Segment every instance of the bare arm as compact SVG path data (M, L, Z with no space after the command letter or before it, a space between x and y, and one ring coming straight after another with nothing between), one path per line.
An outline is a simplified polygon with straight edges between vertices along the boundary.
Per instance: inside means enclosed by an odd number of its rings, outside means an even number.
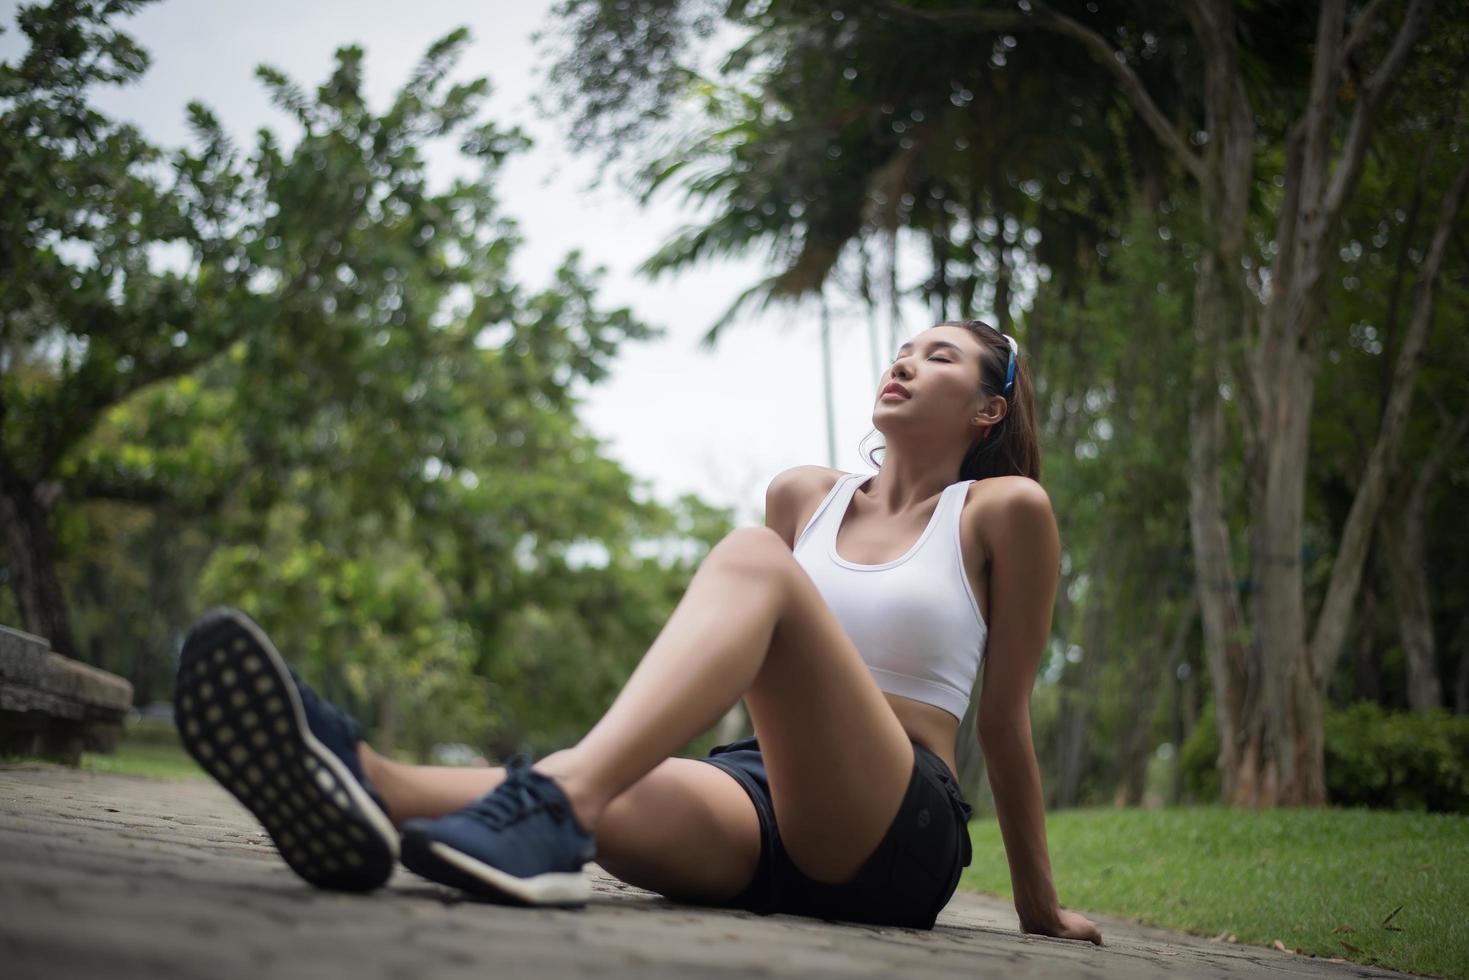
M1055 889L1047 850L1041 782L1032 739L1029 709L1032 688L1046 648L1059 571L1060 541L1049 499L1039 485L1025 480L1002 504L1003 518L986 520L985 536L991 558L989 631L978 715L978 730L1010 869L1017 913L1022 931L1102 943L1099 929L1082 915L1061 909Z

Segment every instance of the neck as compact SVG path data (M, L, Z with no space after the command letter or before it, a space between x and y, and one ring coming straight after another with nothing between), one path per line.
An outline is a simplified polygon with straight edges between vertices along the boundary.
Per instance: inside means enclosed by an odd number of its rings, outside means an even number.
M928 455L897 451L891 444L887 447L878 476L870 483L866 496L882 511L893 514L902 513L932 498L958 479L959 461L952 452Z

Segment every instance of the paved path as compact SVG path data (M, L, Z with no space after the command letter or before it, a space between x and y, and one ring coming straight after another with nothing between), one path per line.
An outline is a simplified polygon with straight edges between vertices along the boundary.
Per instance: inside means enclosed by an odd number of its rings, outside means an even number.
M932 932L835 924L787 916L763 916L679 906L600 875L592 904L583 910L525 910L475 902L399 869L388 888L367 897L315 891L291 874L246 810L210 781L167 782L23 763L0 767L0 974L8 980L227 978L465 978L845 976L923 978L947 976L1020 978L1393 977L1401 974L1257 948L1227 945L1099 918L1106 948L1020 935L1008 905L973 895L956 895Z

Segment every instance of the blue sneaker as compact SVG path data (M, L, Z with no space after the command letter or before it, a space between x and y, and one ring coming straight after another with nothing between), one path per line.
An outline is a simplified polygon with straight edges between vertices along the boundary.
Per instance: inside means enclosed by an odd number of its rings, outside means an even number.
M531 768L523 756L511 761L505 782L466 807L438 819L412 819L403 824L403 864L421 876L493 900L528 905L583 905L591 895L591 883L582 866L596 858L594 838L579 826L569 801L555 781Z
M385 811L385 805L366 779L356 754L361 730L352 718L318 695L287 665L261 628L241 611L222 607L208 612L190 628L183 645L175 690L175 721L184 747L205 771L241 801L263 824L287 864L310 884L329 889L365 892L386 883L398 857L398 835Z

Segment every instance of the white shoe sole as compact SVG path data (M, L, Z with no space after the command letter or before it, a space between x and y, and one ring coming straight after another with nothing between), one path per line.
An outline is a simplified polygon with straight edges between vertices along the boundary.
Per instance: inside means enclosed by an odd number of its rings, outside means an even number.
M584 870L573 872L550 872L528 878L517 877L485 863L442 842L433 840L411 828L403 836L403 862L409 869L426 878L489 899L531 906L583 906L592 895L591 880Z
M247 616L233 609L212 609L191 629L181 655L175 699L176 722L184 747L206 772L227 789L260 820L290 867L311 884L330 889L364 891L381 886L391 875L399 854L399 835L390 820L340 758L316 738L310 730L300 698L283 659L263 631Z

